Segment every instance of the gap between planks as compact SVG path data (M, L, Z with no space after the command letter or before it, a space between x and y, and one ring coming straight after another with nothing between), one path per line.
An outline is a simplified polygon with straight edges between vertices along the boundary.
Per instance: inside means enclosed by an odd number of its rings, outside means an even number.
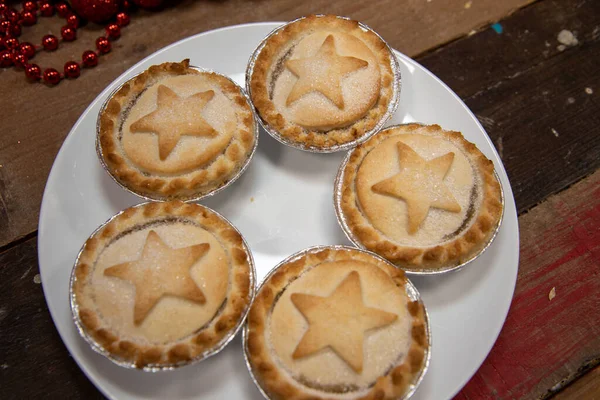
M586 363L580 367L576 373L564 379L549 390L547 394L540 398L540 400L555 400L580 399L587 398L596 399L600 398L600 356ZM590 396L597 396L595 397L588 397Z

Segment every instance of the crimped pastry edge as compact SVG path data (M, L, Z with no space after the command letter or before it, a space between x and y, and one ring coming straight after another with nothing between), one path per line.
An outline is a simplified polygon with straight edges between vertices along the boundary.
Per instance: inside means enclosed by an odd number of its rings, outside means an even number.
M413 339L404 362L391 369L386 375L379 377L374 386L367 393L355 398L361 400L379 399L377 400L407 399L412 395L422 380L429 364L431 340L427 312L416 289L405 276L404 272L374 253L343 245L317 246L300 251L284 260L269 272L257 292L244 326L243 335L244 354L249 371L256 385L265 398L273 400L292 398L300 400L341 398L324 395L325 397L303 392L298 383L281 373L264 343L265 322L272 307L275 295L307 268L311 268L323 262L350 259L357 259L371 263L376 262L378 267L388 274L398 286L402 285L408 296L407 306L409 313L413 318L411 333Z
M97 122L96 149L101 164L115 182L132 193L145 199L162 201L171 200L194 201L212 195L225 188L239 177L246 169L256 149L258 141L258 125L255 119L253 106L242 88L226 76L216 72L189 65L189 58L178 63L170 62L151 66L146 70L131 78L120 86L107 98L100 111ZM119 149L116 128L120 119L121 105L143 90L148 81L166 77L187 74L207 74L221 85L222 91L232 102L238 117L238 125L243 124L246 128L237 130L229 144L222 153L207 165L181 175L165 176L146 176L128 162L125 155Z
M331 15L310 15L287 23L271 32L255 51L249 63L246 79L246 87L257 113L259 119L265 130L281 143L303 150L323 153L345 150L363 142L378 131L397 108L400 89L400 74L398 62L389 46L376 32L362 23L343 17ZM298 37L308 28L314 27L316 23L331 29L337 29L358 37L371 49L382 67L380 95L376 103L367 114L347 127L331 129L327 131L309 130L287 121L276 109L269 97L266 82L273 59L290 39Z
M237 229L225 218L210 208L197 204L171 201L169 202L147 202L126 209L116 214L94 231L81 248L70 276L70 304L74 322L81 336L89 343L93 350L103 355L120 366L154 372L164 370L169 370L203 360L221 351L233 338L243 323L255 294L255 270L253 257L247 244ZM121 232L137 225L160 220L165 217L177 217L194 222L216 236L230 258L231 268L231 287L224 306L218 311L219 315L200 331L171 343L159 345L139 345L127 340L121 340L111 328L103 325L95 311L80 306L78 296L86 296L86 281L93 272L93 265L107 244Z
M460 132L443 130L439 125L425 125L417 123L407 123L388 127L348 153L341 165L335 182L334 200L338 221L349 239L357 246L377 253L409 273L420 274L434 274L446 272L461 268L472 261L487 249L497 234L502 219L504 208L503 191L492 162L472 143L466 140ZM466 156L476 165L484 190L484 196L476 218L468 229L453 241L437 246L420 247L404 246L390 239L371 225L358 206L354 185L356 175L364 157L381 142L391 137L406 133L425 134L444 138L463 149Z

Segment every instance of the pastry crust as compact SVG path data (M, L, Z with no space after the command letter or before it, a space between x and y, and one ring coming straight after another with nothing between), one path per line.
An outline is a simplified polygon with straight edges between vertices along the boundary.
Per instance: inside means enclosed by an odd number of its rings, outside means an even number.
M312 15L288 23L269 36L257 55L247 86L250 96L259 116L265 125L279 134L279 140L296 147L318 151L337 151L341 145L365 140L391 115L390 108L396 108L399 89L399 85L395 78L396 60L388 46L376 33L355 21L331 15L319 16ZM294 44L311 34L320 30L348 34L357 38L368 47L379 63L380 83L379 96L366 114L342 127L327 129L307 128L288 120L278 111L272 99L267 82L276 64L281 60Z
M374 268L378 268L390 277L393 284L405 292L406 279L403 271L378 258L373 255L357 249L343 246L310 248L290 257L271 273L259 290L249 312L245 330L245 352L252 374L263 391L272 399L313 399L348 398L365 400L370 399L397 399L403 396L419 379L426 364L428 349L427 331L424 307L420 301L411 301L407 298L407 315L411 316L408 353L383 375L376 379L376 384L357 394L343 390L339 393L321 392L308 388L282 371L271 347L267 342L268 323L276 302L288 285L304 273L324 263L342 261L357 261L367 263Z
M71 307L77 327L82 335L96 351L108 357L120 365L151 370L172 368L205 358L219 351L229 340L241 325L254 295L254 268L251 253L238 231L227 221L213 211L201 205L173 201L161 203L146 203L129 208L118 214L93 234L85 243L78 257L71 276ZM195 330L192 334L174 341L159 344L148 341L135 343L131 340L120 338L119 327L107 325L101 314L96 310L91 281L98 258L125 230L130 232L140 226L168 220L174 218L178 221L195 225L205 230L214 236L227 254L230 271L228 289L225 300L209 322Z
M406 270L416 272L445 270L465 263L471 260L486 248L495 235L503 213L503 204L501 187L495 175L493 162L486 158L474 144L465 140L460 132L446 131L437 125L406 124L390 127L382 131L363 144L354 149L348 156L347 163L343 164L338 176L336 209L343 227L357 244L380 255ZM481 185L482 199L470 226L455 238L438 245L424 246L410 246L392 239L373 226L361 208L356 191L356 180L358 172L364 159L371 151L388 138L408 133L441 138L453 144L461 150L467 158Z
M200 71L189 66L189 59L177 63L166 63L153 66L128 81L111 96L99 116L96 148L101 161L107 170L116 181L127 189L145 198L157 200L168 200L172 199L187 200L197 199L214 192L233 180L243 171L254 151L257 140L257 129L252 108L241 88L225 76L212 72ZM182 75L192 75L201 76L215 86L229 101L237 120L231 139L221 147L209 147L202 153L198 153L196 165L183 165L177 168L165 169L160 173L151 172L133 162L123 148L121 130L126 119L131 105L150 87L160 84L161 80ZM163 149L161 149L161 161L163 161ZM209 91L206 96L212 98Z

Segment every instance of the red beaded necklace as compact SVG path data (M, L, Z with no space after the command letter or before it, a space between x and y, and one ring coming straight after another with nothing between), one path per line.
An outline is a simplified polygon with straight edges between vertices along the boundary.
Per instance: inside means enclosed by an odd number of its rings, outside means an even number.
M66 3L61 2L54 4L49 0L41 0L37 1L29 0L23 2L21 12L7 5L5 0L0 0L0 67L6 68L13 66L24 70L27 77L33 81L42 81L50 85L55 85L65 78L79 78L81 66L91 68L97 65L99 56L110 52L111 48L110 41L119 38L121 34L121 28L129 24L130 18L126 12L119 12L115 18L115 22L110 22L105 26L106 36L102 36L96 39L97 53L90 50L83 52L81 64L75 61L65 62L63 74L53 68L47 68L43 71L37 64L28 63L40 50L53 51L59 47L59 39L54 35L45 35L42 39L40 47L28 42L21 42L17 39L21 34L21 26L30 26L36 24L38 16L49 17L53 15L55 11L61 17L65 18L67 24L61 28L62 41L69 42L76 39L76 32L80 25L80 19L70 8ZM124 10L129 9L128 1L124 1Z

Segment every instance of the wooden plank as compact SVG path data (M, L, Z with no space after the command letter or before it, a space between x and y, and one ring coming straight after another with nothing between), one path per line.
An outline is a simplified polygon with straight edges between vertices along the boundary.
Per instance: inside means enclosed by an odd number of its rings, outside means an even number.
M553 400L585 399L600 399L600 366L588 372L588 373L572 384L568 386L553 397Z
M486 398L503 399L525 398L532 399L546 395L559 381L574 375L585 362L600 362L600 262L600 171L597 172L558 195L552 197L520 218L520 265L517 285L511 308L502 331L494 347L479 371L456 398L457 400ZM555 296L550 295L553 289Z
M129 67L149 54L179 39L204 31L224 26L257 21L289 20L312 13L330 13L352 17L372 26L395 47L410 55L415 55L447 42L529 3L534 0L515 0L441 1L409 0L399 3L393 0L381 0L375 5L371 2L317 0L306 2L291 0L254 2L242 0L203 2L177 2L177 6L157 13L143 12L133 15L131 25L123 29L123 37L113 44L113 52L103 57L99 66L92 70L84 70L80 79L63 82L56 88L27 83L23 74L12 69L0 69L4 95L0 97L0 241L0 248L15 239L35 230L44 184L55 156L65 136L88 104L112 81ZM53 67L60 70L67 60L79 60L83 51L92 48L95 38L104 33L101 27L91 24L78 30L79 39L72 43L67 43L54 53L39 53L33 61L45 67ZM42 19L39 25L25 29L22 39L37 42L49 30L56 32L64 21L58 18Z
M73 360L64 346L52 322L44 297L38 274L36 239L31 239L7 251L0 254L0 281L4 290L0 290L0 360L0 399L44 398L80 398L93 399L102 397Z
M600 56L600 1L546 0L523 9L501 22L503 33L499 34L491 29L450 44L439 51L424 57L420 61L454 89L479 118L498 149L511 181L519 212L524 212L551 194L556 193L600 167L600 146L598 102L600 94L600 65L597 61ZM560 51L557 36L563 30L568 30L576 35L579 44Z
M600 3L592 0L577 1L573 0L546 0L524 8L499 22L497 26L503 30L500 34L489 25L474 36L460 39L420 58L420 62L427 66L462 98L476 97L494 88L520 76L526 71L539 66L543 68L545 62L565 52L575 52L598 39L600 35L598 16L600 12ZM557 37L562 30L567 30L573 33L577 39L577 46L562 46ZM465 42L473 43L467 47Z

